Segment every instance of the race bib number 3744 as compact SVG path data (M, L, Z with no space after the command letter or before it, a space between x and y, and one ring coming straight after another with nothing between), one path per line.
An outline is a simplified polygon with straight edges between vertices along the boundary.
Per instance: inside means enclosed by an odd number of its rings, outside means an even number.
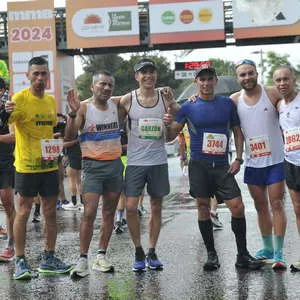
M217 155L222 155L226 154L227 141L227 137L225 134L209 133L204 133L203 136L203 140L202 153Z

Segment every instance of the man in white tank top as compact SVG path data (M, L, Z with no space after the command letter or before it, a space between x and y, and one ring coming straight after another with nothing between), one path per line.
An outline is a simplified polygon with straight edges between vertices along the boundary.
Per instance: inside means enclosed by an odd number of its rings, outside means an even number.
M106 260L106 252L113 229L115 212L123 185L123 165L120 159L121 151L120 134L118 118L118 105L111 97L115 81L113 76L109 73L105 71L101 71L93 76L93 80L91 88L93 95L91 99L81 102L73 90L68 91L68 102L71 109L67 123L65 135L66 140L75 138L73 137L80 133L79 137L82 155L83 177L83 197L84 211L80 227L80 257L77 264L71 272L71 277L84 277L89 274L88 261L88 252L93 233L93 224L96 217L100 197L102 196L102 222L100 234L99 245L96 258L92 265L92 269L102 272L112 272L115 268Z
M176 107L172 92L169 88L159 89L155 89L157 78L157 72L155 62L146 58L137 62L134 68L135 72L135 78L139 85L138 89L127 94L121 98L120 105L120 114L124 117L128 114L128 136L127 155L128 159L125 177L125 194L127 198L126 210L128 227L135 247L135 260L132 267L133 271L139 272L145 270L146 266L151 269L162 269L163 265L157 257L155 250L159 235L161 223L162 200L169 192L169 186L167 156L165 148L165 129L162 120L165 113L169 106ZM140 224L138 214L138 200L147 182L147 190L150 197L150 206L151 212L149 226L149 249L146 256L141 244L140 229Z
M272 260L272 269L285 269L286 267L282 252L284 237L286 229L286 219L283 202L284 191L283 150L283 144L276 106L281 97L275 88L269 88L261 86L257 82L258 75L255 63L249 59L244 59L236 64L235 69L238 83L242 86L242 90L230 96L236 104L245 140L246 148L244 182L248 185L249 191L254 201L258 216L258 220L263 242L263 248L256 253L256 258L264 260ZM269 205L271 206L273 215L270 212Z
M288 66L282 66L275 70L273 74L273 80L276 87L282 96L284 98L278 103L279 119L280 125L283 131L285 144L285 160L284 165L286 182L293 203L297 226L300 235L300 92L296 92L296 77L293 69ZM300 258L298 261L291 265L291 271L300 271Z

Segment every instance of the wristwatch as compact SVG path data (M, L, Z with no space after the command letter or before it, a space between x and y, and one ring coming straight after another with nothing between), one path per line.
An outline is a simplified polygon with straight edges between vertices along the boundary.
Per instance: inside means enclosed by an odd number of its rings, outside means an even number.
M236 158L235 160L239 162L241 166L244 162L245 161L241 158Z
M77 114L73 112L69 112L71 113L68 113L68 116L73 119L76 118Z

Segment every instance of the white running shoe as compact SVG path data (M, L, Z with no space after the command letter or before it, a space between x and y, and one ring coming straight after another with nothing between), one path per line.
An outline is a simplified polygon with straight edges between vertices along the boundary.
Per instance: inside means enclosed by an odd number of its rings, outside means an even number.
M71 202L69 203L64 205L63 203L62 208L65 210L78 210L78 206L77 204L75 205Z
M106 256L103 254L98 254L96 258L93 263L92 268L94 270L99 271L104 273L113 272L114 272L114 268L111 263L110 263L106 260Z
M88 260L88 259L84 257L80 257L78 262L76 266L71 270L70 275L72 278L77 277L85 277L90 274L89 273Z

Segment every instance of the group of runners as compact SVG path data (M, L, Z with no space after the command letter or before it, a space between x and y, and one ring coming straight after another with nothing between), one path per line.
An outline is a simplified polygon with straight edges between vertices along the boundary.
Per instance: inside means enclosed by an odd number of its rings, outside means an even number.
M115 80L112 74L103 70L93 75L91 87L92 97L82 102L74 89L68 91L69 112L64 133L65 142L79 139L82 156L82 199L84 208L80 228L80 252L76 266L62 262L55 254L56 235L56 208L59 190L59 158L63 144L62 140L53 138L53 130L57 122L56 104L52 96L45 93L49 72L47 61L41 57L34 57L29 61L27 77L30 81L30 87L15 94L5 105L5 110L1 111L1 119L6 129L5 140L0 139L0 153L13 153L11 141L15 138L15 173L11 172L11 179L15 176L15 211L13 204L13 193L12 184L6 185L6 170L1 171L1 196L8 219L8 248L15 253L15 279L30 279L34 275L25 255L26 227L34 197L40 196L45 228L44 235L44 250L38 271L42 273L60 274L69 272L72 277L85 277L90 273L88 255L93 232L93 227L100 199L102 216L98 250L91 269L102 272L112 272L114 268L107 258L106 253L114 226L115 213L121 193L125 194L128 229L135 248L135 256L132 269L138 272L147 269L162 269L163 265L155 252L161 226L162 202L170 189L165 141L173 140L187 124L190 136L190 153L189 170L190 192L197 202L199 228L208 254L204 270L216 270L220 265L214 244L212 224L210 216L210 198L214 196L225 203L232 213L231 226L236 239L237 251L236 268L261 269L264 259L273 259L273 268L286 268L282 250L286 224L283 204L284 182L285 177L295 209L298 229L300 233L300 184L299 179L300 157L300 111L297 106L300 98L295 89L296 79L293 70L287 66L278 68L274 73L274 88L261 87L257 82L257 70L253 61L244 59L236 65L237 79L243 89L229 98L213 94L218 75L212 66L203 64L196 72L195 78L198 94L191 100L179 107L170 88L156 88L157 70L154 60L145 58L135 63L134 70L138 88L121 97L112 97ZM246 145L246 158L245 181L255 202L264 246L254 257L248 253L246 238L246 222L240 190L234 177L243 162L243 143L245 139ZM150 200L150 211L148 251L141 245L140 219L138 213L138 203L146 184ZM120 119L127 119L127 164L124 181L123 173ZM236 158L230 165L228 161L228 142L232 131L235 139ZM296 262L292 268L300 268L300 262ZM269 210L269 204L272 208L272 216ZM14 131L9 133L8 126Z

